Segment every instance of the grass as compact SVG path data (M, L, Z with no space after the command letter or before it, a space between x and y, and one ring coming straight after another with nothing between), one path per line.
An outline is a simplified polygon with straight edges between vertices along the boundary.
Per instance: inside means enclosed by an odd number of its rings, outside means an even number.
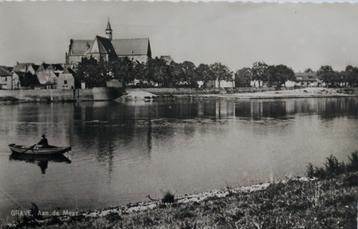
M168 228L235 228L252 229L263 228L267 229L302 228L322 228L327 229L348 228L356 228L356 207L358 195L357 187L342 185L348 174L342 174L331 179L316 179L307 181L293 180L283 183L273 183L266 189L260 191L233 193L225 197L214 197L198 202L191 202L179 204L171 204L144 211L127 214L111 214L104 217L97 217L93 218L83 217L59 223L35 226L36 229L43 228L67 229L78 228L135 228L140 229L149 228L153 229ZM28 228L27 224L17 228Z
M349 159L347 163L344 162L340 162L335 156L331 155L327 157L325 162L323 166L321 167L316 167L311 163L308 164L306 169L306 173L307 177L314 178L324 179L333 177L347 172L351 172L358 171L358 151L356 151L352 153L351 154L348 158Z

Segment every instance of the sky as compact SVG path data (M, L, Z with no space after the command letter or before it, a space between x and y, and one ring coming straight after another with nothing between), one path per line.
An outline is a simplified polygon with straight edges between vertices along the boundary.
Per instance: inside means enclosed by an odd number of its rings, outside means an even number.
M320 4L228 3L196 3L182 2L178 3L162 2L98 2L0 2L0 65L13 65L17 62L53 63L64 62L70 39L93 39L97 35L104 35L107 22L110 18L114 38L150 37L152 56L169 55L177 62L188 60L196 64L220 62L228 66L234 71L247 66L251 66L254 61L263 61L269 64L285 64L297 71L302 71L308 68L317 69L322 65L331 65L337 70L343 70L347 64L358 66L358 4Z

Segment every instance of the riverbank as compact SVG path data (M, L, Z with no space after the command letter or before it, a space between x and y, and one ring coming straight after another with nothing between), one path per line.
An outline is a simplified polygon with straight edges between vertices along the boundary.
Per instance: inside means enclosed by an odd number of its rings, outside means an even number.
M19 102L45 102L49 103L54 102L64 102L87 101L106 101L113 100L121 96L123 93L122 89L115 88L97 87L98 88L86 89L78 89L74 90L70 89L40 89L18 90L0 90L0 102L10 102L14 103Z
M177 197L173 203L162 203L162 201L151 201L89 212L80 212L76 216L64 215L4 226L2 228L26 228L30 226L37 228L356 228L357 206L358 194L357 181L351 182L358 177L358 172L350 172L328 179L323 180L303 178L294 178L275 183L269 183L237 188L227 188L223 190L214 191Z
M187 97L210 98L218 98L241 99L274 99L297 98L313 98L336 97L353 97L358 96L358 90L352 89L348 90L328 88L308 88L285 90L274 90L270 88L257 89L253 88L239 88L229 93L225 91L214 90L205 90L186 88L144 88L142 89L127 89L127 95L123 96L122 101L158 100L179 97Z
M240 93L226 94L204 95L201 96L205 97L223 97L227 98L248 99L264 99L287 98L311 98L334 97L343 97L358 96L358 91L353 89L347 93L347 91L341 89L323 88L304 88L300 89L286 90L268 91L251 93Z
M145 88L141 89L135 88L128 88L125 93L121 89L115 88L93 88L91 89L62 90L54 89L22 90L0 90L0 101L5 103L28 102L45 102L49 103L54 102L67 102L90 101L105 101L116 100L121 102L136 101L144 101L170 99L177 97L221 98L248 99L272 99L295 98L310 98L333 97L345 97L358 96L358 90L352 89L348 92L343 89L317 88L309 88L286 90L273 90L273 88L237 88L229 92L224 90L212 89L175 88Z

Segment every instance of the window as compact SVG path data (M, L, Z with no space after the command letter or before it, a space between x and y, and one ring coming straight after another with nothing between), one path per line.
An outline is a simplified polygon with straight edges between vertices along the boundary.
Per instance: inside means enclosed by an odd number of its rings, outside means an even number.
M67 84L67 80L64 80L64 84Z

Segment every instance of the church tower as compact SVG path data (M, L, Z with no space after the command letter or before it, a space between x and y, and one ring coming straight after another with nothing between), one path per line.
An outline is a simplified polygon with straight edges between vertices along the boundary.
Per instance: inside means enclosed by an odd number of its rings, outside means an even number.
M112 32L111 25L109 19L108 20L106 30L105 29L106 37L110 40L112 40Z

